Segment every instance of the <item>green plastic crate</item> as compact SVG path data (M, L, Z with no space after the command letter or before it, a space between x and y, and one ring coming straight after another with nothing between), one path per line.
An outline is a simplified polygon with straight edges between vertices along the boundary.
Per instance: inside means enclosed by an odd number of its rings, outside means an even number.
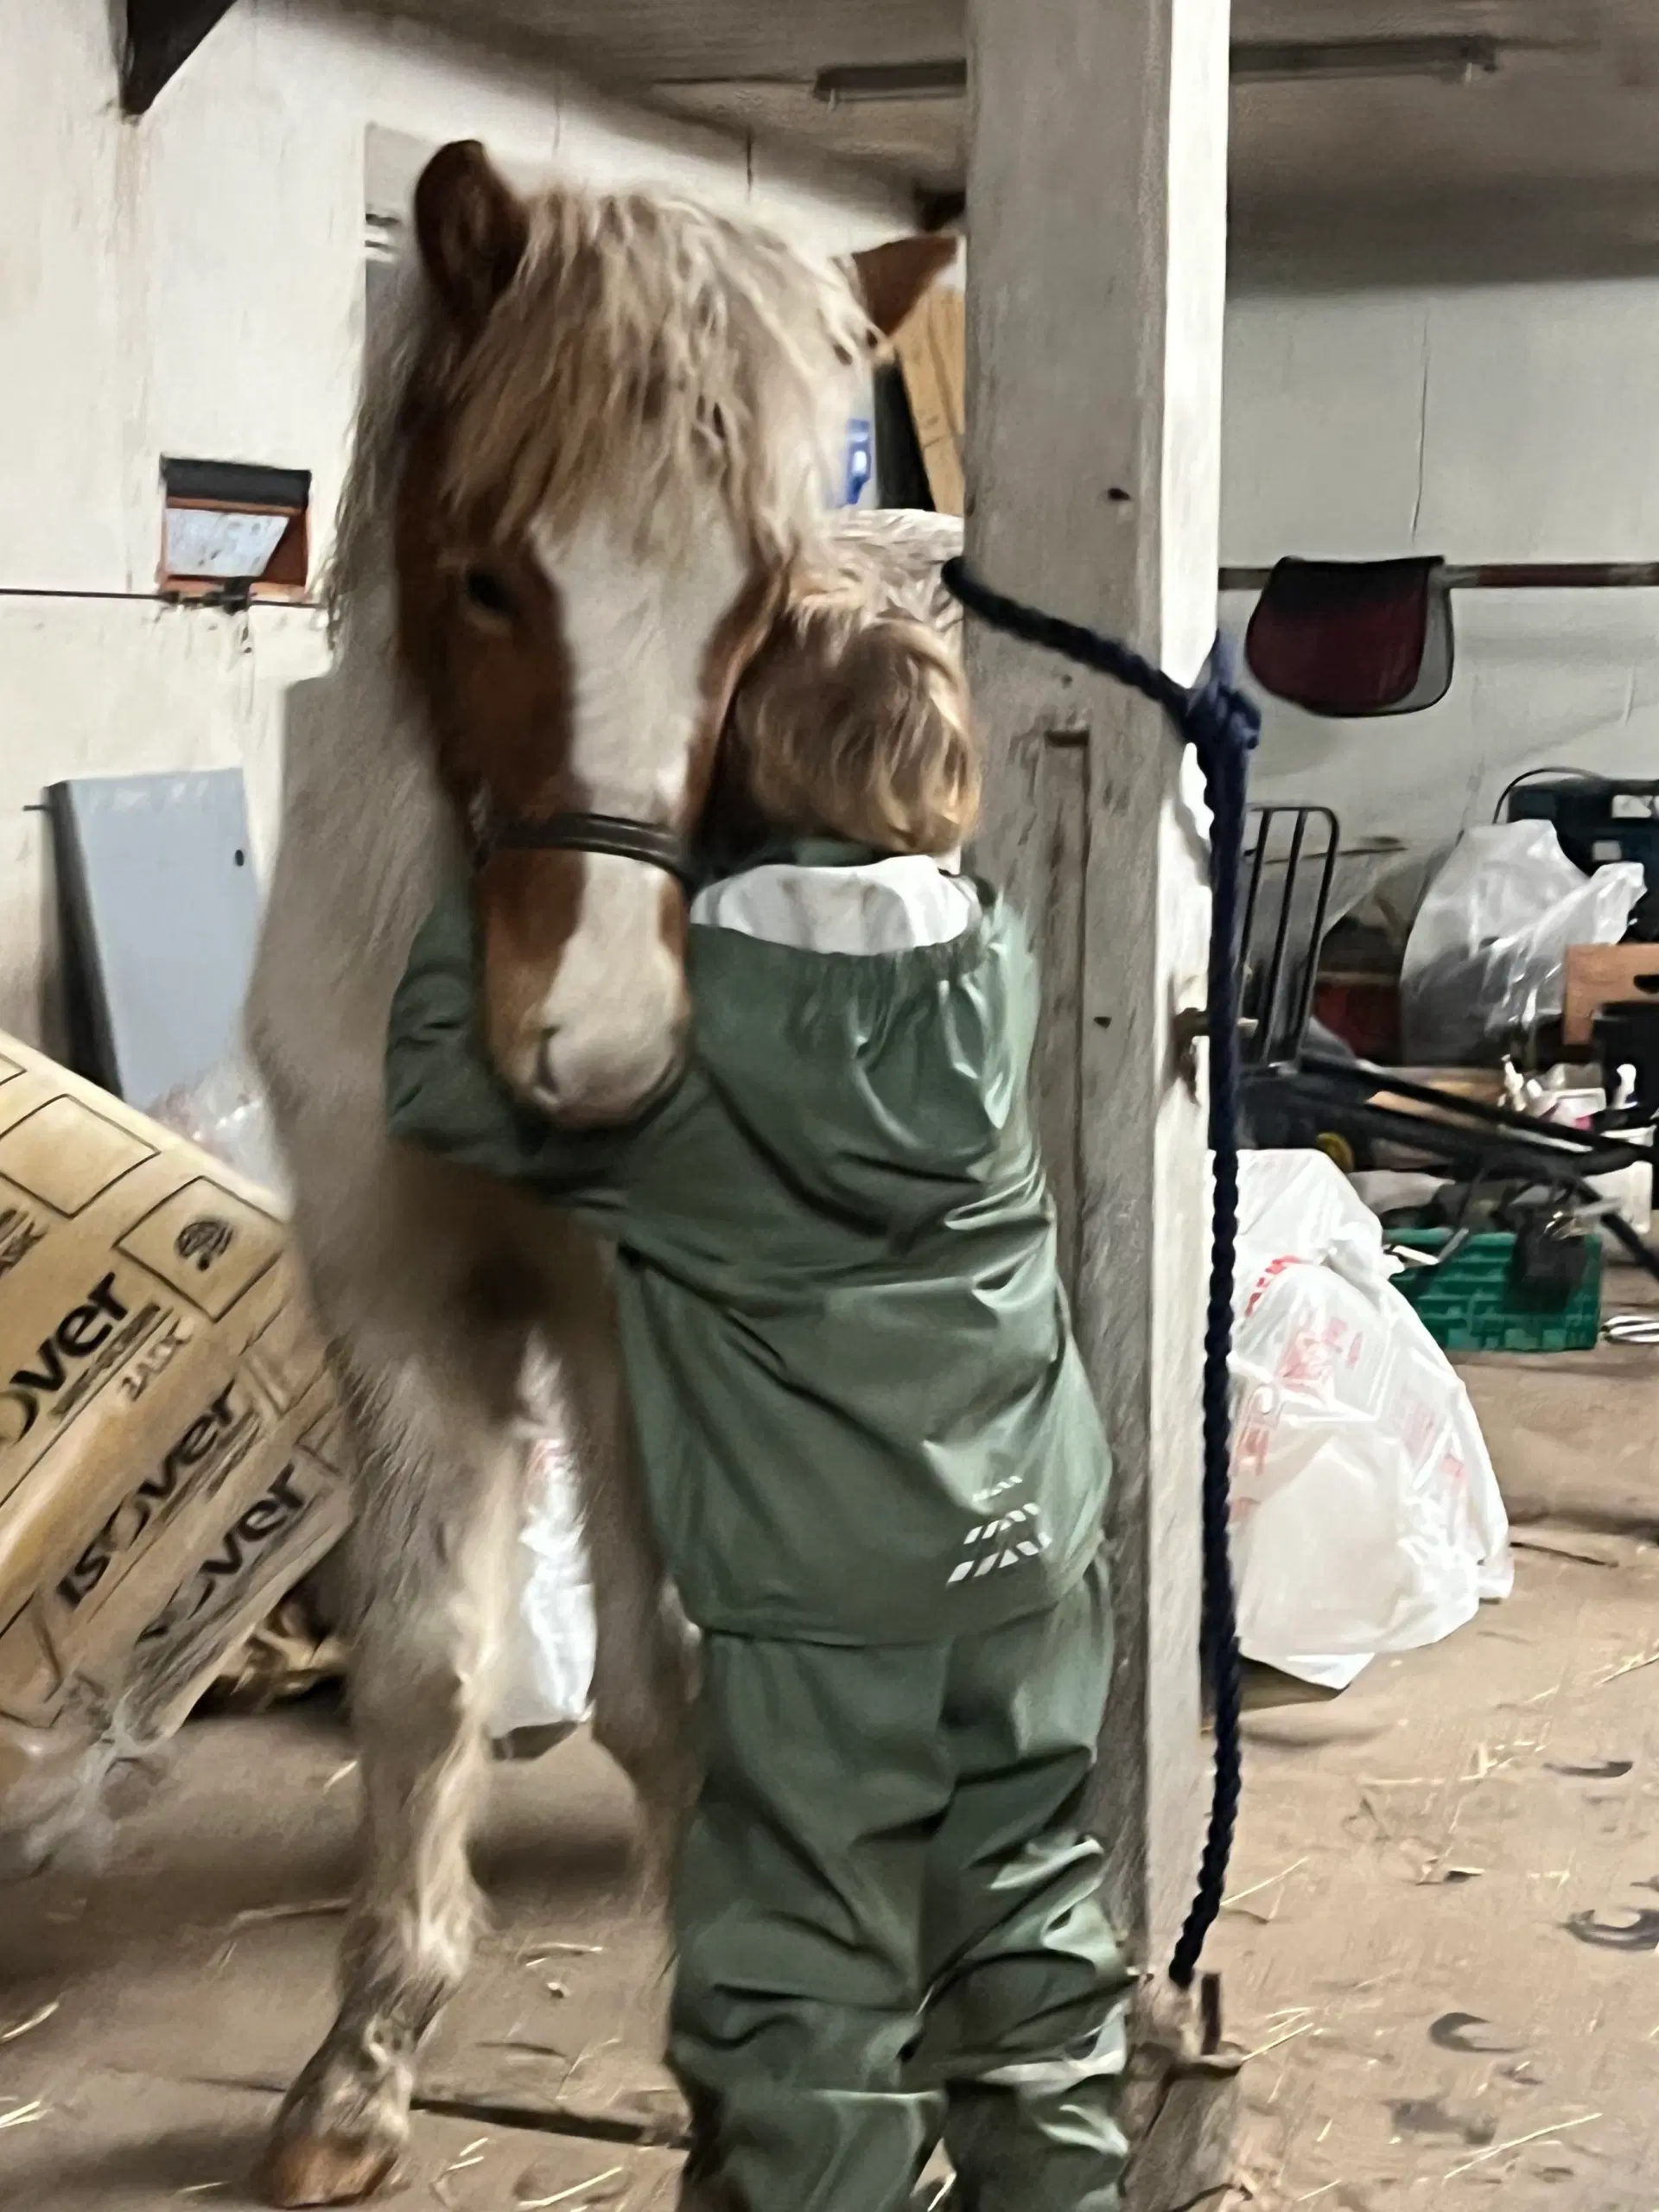
M1439 1344L1446 1350L1548 1352L1593 1348L1599 1337L1603 1249L1599 1236L1589 1237L1584 1280L1565 1297L1522 1288L1511 1281L1516 1238L1511 1232L1475 1234L1444 1264L1432 1270L1408 1268L1393 1278ZM1389 1243L1431 1251L1446 1244L1451 1233L1445 1229L1389 1232Z

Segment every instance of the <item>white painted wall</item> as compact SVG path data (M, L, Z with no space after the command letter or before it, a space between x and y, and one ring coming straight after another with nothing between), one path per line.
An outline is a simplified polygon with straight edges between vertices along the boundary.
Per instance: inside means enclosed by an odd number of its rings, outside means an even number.
M908 218L893 192L844 172L786 169L760 149L606 105L566 78L537 76L416 34L296 0L240 0L142 120L119 118L107 0L0 0L0 1027L55 1045L54 929L41 786L68 775L241 763L248 774L257 853L268 844L278 777L280 693L324 657L316 619L304 611L259 607L240 618L150 601L161 533L160 457L167 453L311 468L315 552L321 556L345 466L362 343L365 144L373 126L429 143L477 135L510 161L598 181L652 182L759 207L812 240L839 251L889 235Z
M1456 562L1659 560L1659 283L1629 281L1234 298L1229 308L1224 440L1223 563L1261 567L1287 553L1343 559L1433 552ZM1659 776L1659 591L1457 594L1458 671L1446 701L1421 715L1346 723L1324 721L1269 701L1255 788L1260 798L1323 800L1336 807L1347 836L1395 833L1421 847L1446 845L1462 825L1489 819L1503 785L1525 766L1556 764ZM1235 600L1223 609L1229 627L1241 627L1250 602Z

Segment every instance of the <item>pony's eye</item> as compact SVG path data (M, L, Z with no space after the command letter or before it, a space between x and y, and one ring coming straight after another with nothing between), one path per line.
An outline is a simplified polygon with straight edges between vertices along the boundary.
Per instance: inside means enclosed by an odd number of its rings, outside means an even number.
M488 569L474 567L466 570L463 578L463 590L469 607L497 620L511 620L516 610L512 594L499 575Z

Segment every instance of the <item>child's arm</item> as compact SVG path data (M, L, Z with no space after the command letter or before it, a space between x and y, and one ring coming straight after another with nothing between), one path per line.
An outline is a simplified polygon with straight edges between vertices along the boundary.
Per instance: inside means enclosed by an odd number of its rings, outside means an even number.
M393 997L385 1068L391 1135L479 1172L531 1187L537 1196L575 1210L603 1233L617 1236L625 1219L627 1132L566 1132L517 1101L496 1075L478 1034L478 967L470 899L464 890L446 894L417 933L405 973Z

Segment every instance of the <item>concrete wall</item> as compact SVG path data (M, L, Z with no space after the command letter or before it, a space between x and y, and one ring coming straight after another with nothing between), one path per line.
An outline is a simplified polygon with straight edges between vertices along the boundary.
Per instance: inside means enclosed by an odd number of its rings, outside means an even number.
M1235 297L1229 311L1224 442L1223 563L1265 566L1285 553L1349 559L1431 552L1457 562L1659 560L1659 283L1638 280ZM1610 590L1457 594L1458 669L1447 699L1423 715L1357 723L1329 723L1270 702L1256 786L1259 796L1332 803L1348 836L1393 833L1417 846L1446 845L1464 824L1489 819L1502 788L1522 767L1554 763L1659 776L1659 592ZM1247 600L1224 607L1228 626L1242 626Z
M143 119L129 124L118 113L108 0L0 0L0 1027L60 1046L42 785L68 775L241 763L248 774L257 855L268 845L278 779L279 702L285 684L317 669L324 650L315 617L303 610L257 607L243 617L160 606L152 599L161 532L160 456L169 454L308 467L313 473L314 548L321 556L345 464L363 338L365 148L374 130L428 143L478 135L512 162L602 181L656 181L764 209L807 238L840 250L891 234L908 216L892 192L846 173L786 169L761 149L609 107L574 84L295 0L240 0Z

